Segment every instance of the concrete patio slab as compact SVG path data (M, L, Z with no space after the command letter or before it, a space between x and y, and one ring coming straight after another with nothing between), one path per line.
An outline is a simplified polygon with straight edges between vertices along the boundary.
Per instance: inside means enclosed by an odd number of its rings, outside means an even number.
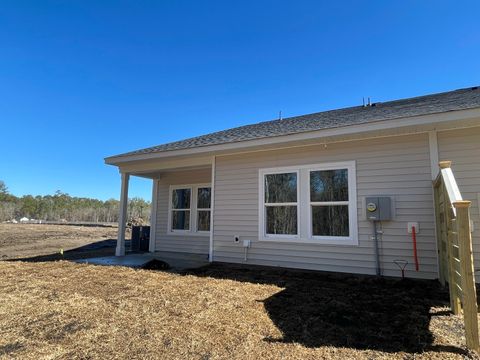
M157 253L142 253L128 254L124 256L112 256L91 258L75 260L74 261L78 263L83 263L108 266L123 266L135 268L142 268L145 264L154 259L166 262L170 267L169 271L180 271L188 269L196 268L210 264L209 263L205 255L185 253L164 252Z

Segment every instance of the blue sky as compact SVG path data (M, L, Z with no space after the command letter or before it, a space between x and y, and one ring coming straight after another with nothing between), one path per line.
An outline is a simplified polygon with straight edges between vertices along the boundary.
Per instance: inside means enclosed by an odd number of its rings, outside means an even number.
M202 1L24 1L2 1L0 11L0 176L14 195L53 193L57 188L72 195L105 199L119 196L119 174L115 167L104 165L103 158L110 155L245 124L276 118L280 109L284 117L361 104L362 97L370 96L374 102L480 85L480 3L475 1ZM132 180L130 195L150 198L151 182Z

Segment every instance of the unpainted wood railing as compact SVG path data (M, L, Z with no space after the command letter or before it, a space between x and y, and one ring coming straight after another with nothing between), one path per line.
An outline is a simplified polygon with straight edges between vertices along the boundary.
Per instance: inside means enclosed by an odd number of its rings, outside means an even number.
M451 168L451 161L441 161L439 174L434 182L434 192L439 262L439 270L440 282L444 285L448 283L450 295L450 306L453 313L459 315L463 309L467 348L479 351L479 336L478 329L476 287L475 286L472 243L470 218L469 211L471 202L463 200Z

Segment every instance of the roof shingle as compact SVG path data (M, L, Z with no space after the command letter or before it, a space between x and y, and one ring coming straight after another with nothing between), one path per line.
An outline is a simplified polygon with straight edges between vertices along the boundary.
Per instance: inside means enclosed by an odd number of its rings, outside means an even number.
M281 136L313 131L394 119L469 109L480 107L480 90L477 86L453 91L399 100L380 103L374 103L370 106L359 106L315 113L299 116L262 122L212 133L200 136L125 153L117 156L127 156L162 152L208 146L272 137Z

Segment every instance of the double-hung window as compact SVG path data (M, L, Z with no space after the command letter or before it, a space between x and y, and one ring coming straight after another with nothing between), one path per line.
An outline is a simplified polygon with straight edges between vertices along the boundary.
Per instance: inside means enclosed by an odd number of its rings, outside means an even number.
M170 233L181 233L200 234L210 232L211 202L211 185L196 185L170 186L170 193L169 219L168 224Z
M330 170L315 170L309 171L310 208L311 228L311 233L312 237L327 237L349 237L349 202L348 179L348 169L345 168Z
M210 231L211 202L211 187L197 187L197 208L196 210L197 214L196 219L197 217L197 231L202 232L206 232Z
M355 167L355 161L325 164L305 165L277 169L261 169L259 173L260 177L260 195L259 236L261 240L287 241L347 245L358 245L357 231Z
M274 235L279 236L296 236L298 233L298 172L292 172L264 174L264 204L265 226L265 232L266 236Z
M172 190L171 211L171 230L174 231L178 230L185 231L190 231L191 207L191 198L192 188L179 188Z

